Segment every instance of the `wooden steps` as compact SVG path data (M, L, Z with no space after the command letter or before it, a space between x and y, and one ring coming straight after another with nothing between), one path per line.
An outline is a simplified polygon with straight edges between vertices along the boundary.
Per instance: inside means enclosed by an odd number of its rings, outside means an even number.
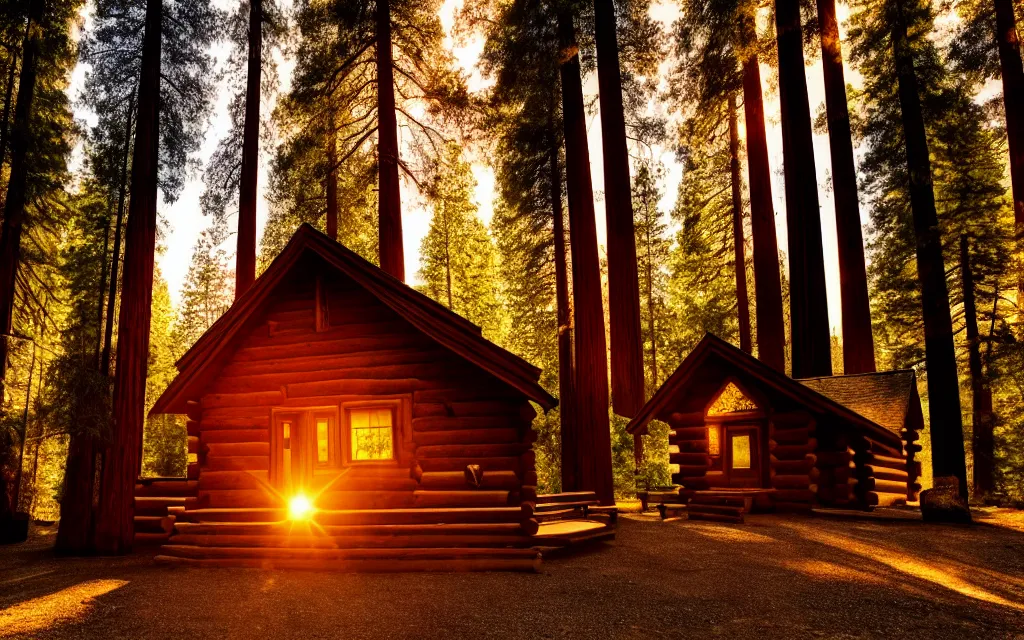
M172 534L174 525L179 515L189 508L196 508L200 503L198 499L198 481L184 478L140 478L135 485L135 493L134 540L137 545L157 545L168 541Z
M687 506L688 519L693 520L742 524L744 520L743 514L750 508L747 504L748 498L741 494L727 492L701 491L692 497Z
M548 556L553 550L561 550L585 544L614 539L617 510L615 506L601 506L594 492L566 492L568 493L538 495L535 509L534 518L540 524L537 531L533 536L535 546Z
M201 566L234 566L359 571L388 571L535 570L539 559L534 540L523 526L529 515L521 506L484 508L425 508L338 510L317 510L308 521L287 521L285 510L272 508L231 509L209 508L182 511L174 526L174 534L161 550L160 562Z
M537 571L541 561L541 554L533 549L356 549L339 550L317 549L235 549L165 545L163 553L155 558L158 563L206 567L244 567L268 569L288 569L349 572L406 572L429 571L452 572L475 571Z

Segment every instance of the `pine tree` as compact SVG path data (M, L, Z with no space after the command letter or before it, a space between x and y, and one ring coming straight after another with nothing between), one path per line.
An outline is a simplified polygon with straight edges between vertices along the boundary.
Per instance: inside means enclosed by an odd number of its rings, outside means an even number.
M462 159L460 147L451 143L443 165L426 188L433 215L427 235L423 239L420 252L422 264L418 276L424 283L423 289L426 294L482 328L484 336L493 341L500 341L501 326L497 299L495 250L485 227L476 215L477 207L471 200L475 183L468 163Z
M227 265L227 254L219 245L224 241L225 231L221 226L216 225L201 233L193 251L192 260L181 293L180 312L173 328L173 340L169 350L177 358L184 354L213 324L231 305L232 277ZM152 333L156 335L159 330L153 329Z
M369 173L377 178L378 250L382 269L404 280L399 173L404 172L418 182L419 168L412 158L400 158L397 137L399 115L409 134L403 143L421 159L437 159L447 138L436 124L456 120L469 102L462 78L452 70L449 53L442 46L443 35L437 15L439 1L413 2L409 0L337 1L323 3L301 2L297 16L300 38L291 92L276 117L332 161L325 163L320 181L327 180L336 168L358 177ZM376 154L366 148L367 140L377 135ZM428 119L418 115L412 105L425 109ZM347 169L352 158L363 167ZM365 182L359 181L358 189L365 192Z
M20 343L33 333L29 326L40 327L53 324L47 289L52 290L52 276L46 272L57 260L55 235L65 222L64 182L67 178L67 164L72 145L73 123L65 92L68 74L76 53L70 34L79 4L35 0L22 7L28 12L12 11L4 30L8 34L22 34L17 92L9 81L7 90L16 95L9 132L10 146L10 174L0 193L4 193L2 230L0 234L0 420L0 523L0 537L6 537L8 525L16 504L20 471L18 462L24 437L24 420L12 431L6 386L10 372L8 366ZM17 458L12 445L16 442L18 446Z

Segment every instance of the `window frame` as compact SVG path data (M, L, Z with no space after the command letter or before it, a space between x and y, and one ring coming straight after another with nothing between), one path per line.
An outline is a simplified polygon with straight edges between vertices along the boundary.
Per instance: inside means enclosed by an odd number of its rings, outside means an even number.
M403 403L401 399L382 399L380 400L366 400L341 403L340 410L342 425L340 432L342 442L344 466L398 466L400 462L400 449L403 444L400 440ZM379 409L381 408L390 408L392 417L391 432L391 443L392 457L388 459L372 460L353 460L351 448L351 411L365 409Z

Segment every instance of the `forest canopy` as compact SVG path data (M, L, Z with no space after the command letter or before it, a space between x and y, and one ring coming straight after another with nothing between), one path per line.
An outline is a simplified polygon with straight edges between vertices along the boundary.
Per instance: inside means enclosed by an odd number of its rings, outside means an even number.
M789 374L809 375L830 362L833 375L914 368L926 410L935 402L961 416L923 439L926 486L934 441L940 474L958 454L975 498L1024 502L1024 81L1019 46L998 39L1008 21L1022 34L1024 3L1019 0L850 0L846 3L732 0L247 0L5 0L0 3L0 204L3 217L0 491L4 509L56 521L62 499L90 474L80 461L118 441L117 408L148 409L176 374L175 365L306 222L480 327L484 336L542 369L541 383L561 404L535 420L538 492L567 489L577 421L608 417L614 492L620 499L673 482L665 424L634 440L614 407L637 380L647 400L707 332L725 339ZM191 460L183 418L145 418L141 475L183 477ZM131 387L116 386L126 345L144 362L143 406L127 407ZM146 335L127 342L121 308L144 309ZM935 225L921 223L925 193L930 193ZM948 326L949 345L929 342L938 325ZM148 291L135 278L153 272ZM588 394L602 385L610 400Z

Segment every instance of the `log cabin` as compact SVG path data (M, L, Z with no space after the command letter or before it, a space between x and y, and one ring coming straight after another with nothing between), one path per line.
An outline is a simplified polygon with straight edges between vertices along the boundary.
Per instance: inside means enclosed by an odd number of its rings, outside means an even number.
M921 465L914 455L921 450L918 440L923 427L923 415L913 370L794 380L730 344L709 334L705 336L626 428L632 433L645 434L652 419L668 423L670 457L680 502L687 503L691 518L698 513L702 519L734 521L749 509L808 510L816 506L857 509L904 504L918 498Z
M530 537L537 532L534 405L550 410L557 401L538 384L540 370L482 337L480 328L403 283L306 224L258 279L176 364L180 372L156 402L151 414L186 414L190 457L188 480L197 490L171 507L173 529L158 558L167 563L334 568L357 570L473 569L535 569L539 558Z

